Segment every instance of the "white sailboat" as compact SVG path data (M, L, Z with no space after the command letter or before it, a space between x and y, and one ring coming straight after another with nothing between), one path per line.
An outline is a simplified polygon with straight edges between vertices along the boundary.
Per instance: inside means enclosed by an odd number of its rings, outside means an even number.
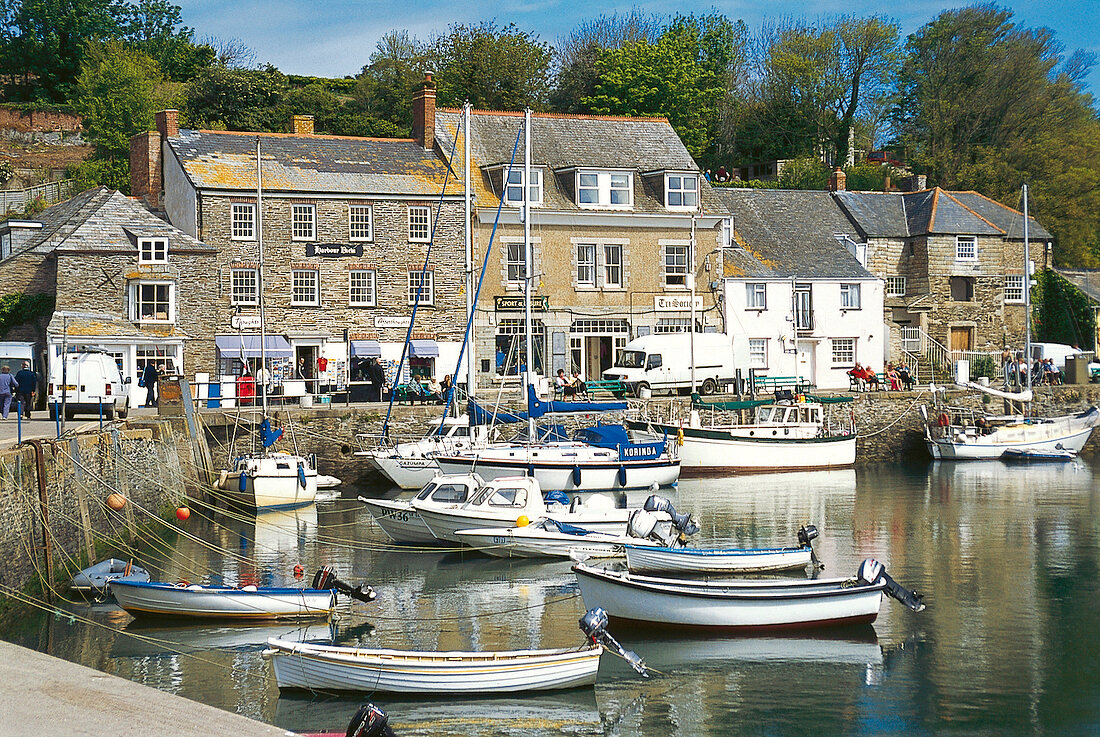
M1028 196L1026 183L1022 188L1024 253L1025 349L1026 387L1020 392L1002 391L973 382L966 383L966 387L1005 400L1006 405L1017 405L1022 411L995 415L965 407L954 407L942 404L921 407L927 446L932 457L937 460L985 460L1026 458L1030 457L1069 460L1079 452L1088 440L1094 427L1100 422L1100 411L1095 405L1080 413L1048 418L1031 415L1032 389L1030 315L1030 276Z

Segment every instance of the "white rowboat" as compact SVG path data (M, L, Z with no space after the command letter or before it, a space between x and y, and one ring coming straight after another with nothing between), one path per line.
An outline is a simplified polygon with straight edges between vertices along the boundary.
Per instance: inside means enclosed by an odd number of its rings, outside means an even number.
M112 581L109 588L120 606L135 617L148 616L241 619L315 618L329 616L336 605L335 590L319 589L252 587L241 589L223 586L179 585L154 582L141 583L124 581Z
M672 573L685 574L758 573L800 569L812 564L813 552L809 546L765 549L701 549L682 547L664 547L629 544L624 549L629 571L637 573Z

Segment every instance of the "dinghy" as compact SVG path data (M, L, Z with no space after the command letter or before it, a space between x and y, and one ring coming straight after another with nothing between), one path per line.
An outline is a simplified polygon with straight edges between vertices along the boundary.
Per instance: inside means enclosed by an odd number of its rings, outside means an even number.
M645 665L637 655L624 649L606 632L607 614L597 608L586 613L579 621L588 641L580 647L533 650L496 651L415 651L318 645L272 638L262 656L271 662L279 689L304 689L312 691L354 691L417 694L489 694L567 689L592 686L596 680L600 656L605 648L615 650L640 673L646 674Z
M812 628L870 623L877 618L883 593L894 597L916 612L926 608L920 595L897 584L877 561L866 559L853 578L781 580L747 580L715 581L650 577L580 564L573 566L585 604L604 606L611 618L652 626L717 629L735 631Z
M70 584L72 590L82 593L106 594L107 583L118 580L142 582L149 582L150 576L146 570L133 564L133 562L110 558L95 564L84 569L75 576Z
M625 549L627 567L633 573L669 573L683 575L710 574L757 573L802 569L812 564L818 565L811 543L818 535L816 527L812 525L801 527L798 534L799 547L748 549L701 549L686 547L661 547L649 545L626 544Z
M337 592L368 604L377 597L372 587L361 585L353 587L335 578L332 568L325 567L318 571L310 588L244 586L240 588L179 583L175 584L159 582L111 581L110 590L121 607L135 617L164 617L243 620L329 617L335 608Z

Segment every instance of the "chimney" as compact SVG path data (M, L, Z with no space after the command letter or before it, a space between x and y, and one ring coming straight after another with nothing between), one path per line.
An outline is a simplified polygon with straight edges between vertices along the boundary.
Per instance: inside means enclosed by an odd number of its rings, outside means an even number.
M162 187L161 148L162 134L157 131L150 131L134 135L130 140L130 196L143 200L148 207L155 209L160 208L160 194ZM162 121L162 113L157 113L158 128Z
M884 179L883 192L891 192L891 178L889 174L885 174Z
M412 104L413 110L413 136L417 143L426 149L432 149L434 145L434 136L436 89L430 73L426 73L424 82L419 90L414 93Z
M838 165L830 176L829 185L829 190L833 192L844 191L846 186L846 175Z
M294 135L314 135L314 116L297 114L291 116L291 130Z
M168 109L166 110L157 112L155 116L157 128L162 140L179 135L178 119L179 111L174 109Z

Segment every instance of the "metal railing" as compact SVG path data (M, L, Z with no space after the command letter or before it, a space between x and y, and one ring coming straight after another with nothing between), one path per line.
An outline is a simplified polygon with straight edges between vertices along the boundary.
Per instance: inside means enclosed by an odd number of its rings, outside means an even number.
M66 179L34 186L20 190L0 190L0 212L5 213L24 210L31 203L38 199L42 200L47 206L55 204L71 196L76 180Z

